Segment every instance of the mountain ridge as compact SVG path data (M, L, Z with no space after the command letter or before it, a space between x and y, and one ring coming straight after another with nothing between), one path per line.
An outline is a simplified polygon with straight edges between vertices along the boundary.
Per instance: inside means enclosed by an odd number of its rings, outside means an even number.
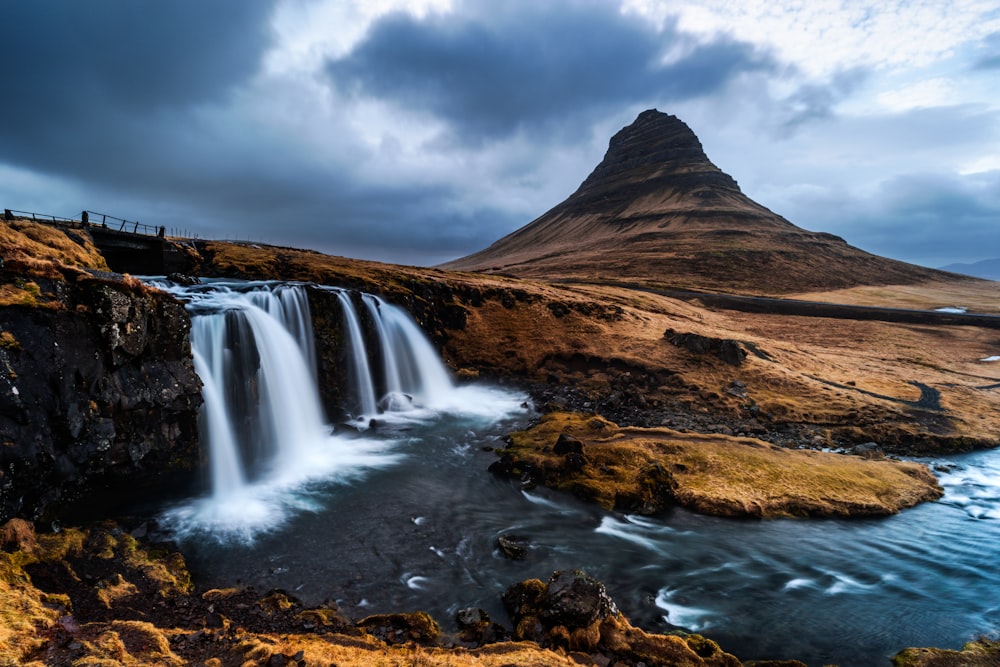
M1000 258L992 258L970 263L955 263L942 267L941 270L984 279L996 281L1000 281Z
M613 135L603 160L568 198L528 224L478 252L440 265L442 269L491 272L531 278L609 282L633 281L651 285L775 295L805 291L841 289L865 284L904 284L934 280L956 280L958 276L873 255L853 247L833 234L806 231L744 195L737 182L708 159L697 136L681 119L655 110L642 111L634 122Z

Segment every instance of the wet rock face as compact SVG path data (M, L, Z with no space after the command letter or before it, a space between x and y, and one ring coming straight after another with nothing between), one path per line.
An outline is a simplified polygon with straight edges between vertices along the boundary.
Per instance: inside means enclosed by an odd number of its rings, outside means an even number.
M568 628L578 628L588 626L595 622L619 614L618 609L608 594L603 584L580 570L555 572L549 581L545 604L540 617L551 625L562 625Z
M527 620L529 626L538 625L538 630L547 632L553 627L562 626L571 630L588 627L598 621L619 616L619 611L602 583L580 570L555 571L546 585L537 580L529 580L513 585L503 596L503 601L516 626L524 626Z
M15 516L49 519L92 490L126 480L135 492L154 488L167 472L194 468L199 461L197 419L202 386L193 368L189 342L190 320L182 305L167 295L145 291L119 282L90 280L61 287L63 302L59 308L10 306L2 309L5 341L0 355L0 522Z

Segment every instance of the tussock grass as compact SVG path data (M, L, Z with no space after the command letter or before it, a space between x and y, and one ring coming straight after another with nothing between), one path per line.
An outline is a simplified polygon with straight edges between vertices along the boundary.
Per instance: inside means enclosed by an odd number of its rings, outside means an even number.
M886 515L942 495L942 489L925 465L892 460L869 460L856 456L806 450L785 449L751 438L681 433L668 429L622 428L600 417L568 413L552 413L531 429L513 434L507 452L523 464L545 471L546 483L591 499L605 507L614 508L626 503L656 510L672 502L703 513L727 516L778 517ZM582 440L585 466L567 465L566 458L551 450L562 432Z
M59 227L23 220L0 221L0 255L6 263L13 263L23 268L26 272L43 275L50 275L53 270L63 267L73 267L83 269L109 270L105 260L88 235L83 232L68 232Z

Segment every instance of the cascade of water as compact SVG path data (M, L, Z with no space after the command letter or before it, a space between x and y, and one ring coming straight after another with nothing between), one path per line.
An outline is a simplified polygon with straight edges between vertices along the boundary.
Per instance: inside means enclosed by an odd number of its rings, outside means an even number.
M379 404L382 409L392 412L404 411L412 406L412 395L405 393L399 366L389 333L380 312L381 300L374 296L365 294L362 298L375 325L378 336L383 366L384 387L385 391ZM406 385L412 387L414 383L410 382Z
M305 286L222 282L185 288L165 282L159 285L186 301L192 316L191 342L196 370L203 381L204 410L201 425L210 465L212 494L165 512L164 523L180 535L210 534L221 539L235 538L250 542L259 531L274 529L302 510L317 511L321 504L314 502L312 483L355 478L362 471L393 464L400 456L386 451L396 442L391 429L372 436L332 433L320 404L311 317ZM369 342L378 344L384 378L373 380L361 320L348 291L328 287L335 292L343 313L343 333L347 362L361 404L353 424L368 427L368 417L413 423L436 418L445 411L491 421L518 408L518 396L485 387L454 387L434 349L406 312L371 295L360 295L370 317ZM375 385L389 397L380 414Z
M194 363L196 371L202 380L205 416L201 423L205 432L205 438L209 444L209 459L212 494L221 497L232 495L244 486L245 480L240 462L238 446L226 408L226 403L220 389L219 376L199 352L194 352Z
M305 358L310 371L315 379L316 373L315 347L311 316L306 291L296 286L280 285L271 290L256 290L247 294L250 300L280 322L298 342L299 348Z
M367 350L363 338L361 326L352 302L348 293L340 290L338 296L344 315L344 320L347 325L351 370L360 407L359 417L363 415L370 416L376 414L377 410L376 398L367 357Z
M389 410L405 410L411 400L419 406L434 407L447 403L454 390L454 386L439 356L421 330L405 311L372 295L366 295L364 300L376 324L385 370L386 394L381 404Z
M287 297L296 290L285 288L276 293L257 291L244 294L221 292L216 299L216 312L195 316L192 325L192 346L197 370L204 383L205 417L202 423L209 450L213 495L230 496L239 492L258 467L271 468L307 458L310 449L326 436L327 429L317 393L302 388L315 387L314 376L303 341L311 343L311 334L303 337L301 296Z

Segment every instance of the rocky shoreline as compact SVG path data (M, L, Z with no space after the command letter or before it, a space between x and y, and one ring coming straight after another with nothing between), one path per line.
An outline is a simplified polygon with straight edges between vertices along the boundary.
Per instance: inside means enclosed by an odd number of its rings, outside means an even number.
M459 609L454 618L458 633L445 633L437 620L420 611L380 614L355 621L344 616L332 603L308 608L285 590L256 591L243 588L203 590L193 582L182 557L171 545L147 542L145 523L132 527L109 521L39 535L28 522L15 518L0 529L0 664L39 667L43 665L161 665L248 666L382 665L567 667L571 665L637 667L806 667L794 659L743 662L709 639L696 634L652 634L630 624L600 582L579 570L556 571L549 576L511 584L501 596L511 622L508 627L477 608ZM896 667L988 667L1000 659L1000 643L982 639L959 650L905 649L894 659Z

